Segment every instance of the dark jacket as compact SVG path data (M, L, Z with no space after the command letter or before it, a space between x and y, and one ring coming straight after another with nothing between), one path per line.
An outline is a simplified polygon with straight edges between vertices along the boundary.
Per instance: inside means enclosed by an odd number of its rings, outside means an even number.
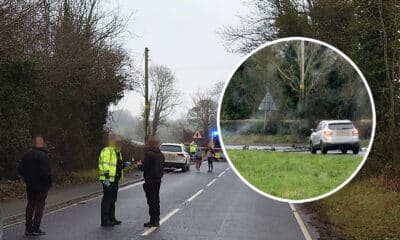
M48 157L48 151L44 149L40 148L36 148L34 147L28 152L24 155L19 164L18 168L19 174L23 177L25 182L26 182L27 186L36 191L41 192L47 192L52 185L51 169L51 165L50 161Z
M161 178L163 177L164 169L164 160L165 160L164 156L160 150L159 148L147 148L145 154L144 159L142 165L139 165L139 169L145 173L143 173L145 181L145 182L150 183L157 183L161 182Z

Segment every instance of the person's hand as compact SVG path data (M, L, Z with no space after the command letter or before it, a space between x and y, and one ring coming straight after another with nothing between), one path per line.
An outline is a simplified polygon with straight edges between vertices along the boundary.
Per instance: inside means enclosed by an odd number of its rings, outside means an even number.
M111 184L109 179L107 179L102 183L107 187L109 187Z
M142 160L138 160L137 163L137 165L142 165Z

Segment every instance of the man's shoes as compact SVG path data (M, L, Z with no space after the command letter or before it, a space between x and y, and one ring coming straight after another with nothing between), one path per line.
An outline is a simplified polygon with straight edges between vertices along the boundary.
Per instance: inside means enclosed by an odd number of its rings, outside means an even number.
M38 228L32 231L34 232L32 233L36 234L34 236L46 235L46 232L45 232L39 228Z
M154 227L158 227L160 225L159 222L146 222L148 223L144 223L144 227L149 227L147 228Z
M25 232L25 236L39 236L38 233L37 233L30 229L26 229Z
M101 225L103 227L110 227L115 225L117 225L113 223L115 222L108 221L106 222L102 222Z
M118 220L114 220L111 222L115 225L119 225L123 222Z

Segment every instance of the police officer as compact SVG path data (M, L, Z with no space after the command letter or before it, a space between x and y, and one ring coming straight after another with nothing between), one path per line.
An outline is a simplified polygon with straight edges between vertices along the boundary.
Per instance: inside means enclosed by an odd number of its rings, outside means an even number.
M143 174L145 182L143 185L149 209L150 221L145 223L144 222L144 227L155 227L159 226L160 214L160 205L159 192L164 169L164 162L165 158L159 148L159 140L154 136L150 136L147 143L143 163L140 159L138 162L138 168L144 172Z
M51 166L44 138L40 135L36 135L33 139L34 147L23 156L18 166L18 171L23 178L26 184L27 198L27 203L25 215L26 222L25 235L30 236L37 236L46 234L40 227L48 191L52 185Z
M124 162L122 156L121 149L122 145L122 141L121 137L110 133L108 141L108 146L103 149L100 154L99 159L99 180L101 181L103 188L103 195L101 203L101 226L105 227L117 225L121 224L121 221L117 220L115 216L115 204L117 200L118 189L118 185L119 181L123 179L123 169L131 164L128 161Z
M193 141L192 141L189 147L189 151L192 156L195 155L195 154L197 150L197 144Z

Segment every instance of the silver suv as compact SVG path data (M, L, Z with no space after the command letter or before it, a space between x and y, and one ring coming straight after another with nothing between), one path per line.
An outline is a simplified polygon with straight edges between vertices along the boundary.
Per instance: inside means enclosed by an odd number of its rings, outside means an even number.
M342 154L346 154L348 150L352 150L353 154L359 154L360 144L359 133L350 120L324 120L319 123L316 129L311 129L312 132L310 138L310 150L312 154L316 154L317 150L321 150L322 154L327 154L328 150L341 150Z

